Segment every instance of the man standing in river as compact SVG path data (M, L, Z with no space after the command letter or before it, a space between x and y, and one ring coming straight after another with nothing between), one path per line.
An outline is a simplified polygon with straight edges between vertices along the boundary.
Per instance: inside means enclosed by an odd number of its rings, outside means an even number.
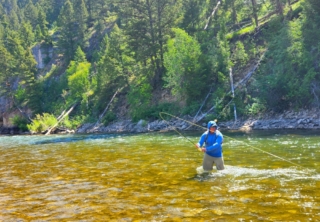
M207 126L208 130L206 132L202 134L199 141L196 145L196 149L201 149L202 152L204 152L203 163L202 167L198 167L197 169L198 173L201 173L210 171L214 168L213 167L214 162L217 170L223 170L224 168L224 163L222 151L223 136L221 132L217 129L217 125L215 121L209 121ZM201 147L204 145L205 143L205 147Z

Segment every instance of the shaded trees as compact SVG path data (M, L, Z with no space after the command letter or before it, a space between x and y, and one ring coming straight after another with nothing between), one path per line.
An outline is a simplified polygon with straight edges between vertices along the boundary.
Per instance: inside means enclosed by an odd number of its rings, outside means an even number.
M180 9L181 1L173 0L143 0L145 1L132 0L121 4L121 12L122 20L125 25L124 27L125 31L128 36L128 41L130 49L135 52L135 59L143 64L143 66L151 68L152 76L150 76L150 82L154 88L161 86L161 80L164 70L163 62L164 46L167 36L171 28L175 26L181 12Z

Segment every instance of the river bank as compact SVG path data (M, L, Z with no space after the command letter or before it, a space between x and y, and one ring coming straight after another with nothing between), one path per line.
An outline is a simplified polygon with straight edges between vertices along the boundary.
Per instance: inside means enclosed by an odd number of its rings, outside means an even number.
M240 130L244 131L257 130L282 129L320 129L320 111L315 109L314 110L292 111L287 111L281 114L271 113L261 116L246 118L241 118L236 121L217 122L221 130ZM85 124L75 131L78 133L110 133L125 132L138 133L154 131L160 131L177 129L180 130L204 130L201 127L206 127L206 122L202 121L196 124L200 126L200 127L192 126L187 122L192 122L193 117L187 116L181 118L187 120L187 121L171 118L173 119L167 121L159 120L148 122L141 119L138 123L134 123L130 120L125 120L112 123L107 126L100 126L93 129L93 124Z
M240 118L236 121L233 120L224 122L217 122L221 130L239 130L243 131L258 130L285 129L320 129L320 112L317 108L312 110L294 111L287 111L283 113L270 113L259 116L247 118ZM199 126L192 126L189 122L193 122L193 117L189 116L185 116L180 119L173 118L167 121L161 120L149 121L141 120L136 123L128 119L114 122L106 126L101 125L94 128L94 124L88 123L84 124L75 131L61 130L57 133L121 133L125 132L132 133L140 133L156 131L169 131L174 129L183 130L203 130L206 126L206 121L201 121L196 124ZM28 134L28 133L20 131L18 127L12 127L8 128L0 128L0 134L5 135ZM182 119L187 121L180 120Z

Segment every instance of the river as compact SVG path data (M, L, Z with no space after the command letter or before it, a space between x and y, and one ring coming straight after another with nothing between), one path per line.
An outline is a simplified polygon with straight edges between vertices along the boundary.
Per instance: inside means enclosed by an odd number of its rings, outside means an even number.
M320 131L283 131L271 131L233 132L223 132L225 137L223 146L226 170L220 172L198 175L195 169L202 164L202 153L198 152L186 138L173 132L168 133L122 134L53 135L49 136L0 136L0 221L213 221L320 221ZM181 132L190 140L196 142L202 132Z

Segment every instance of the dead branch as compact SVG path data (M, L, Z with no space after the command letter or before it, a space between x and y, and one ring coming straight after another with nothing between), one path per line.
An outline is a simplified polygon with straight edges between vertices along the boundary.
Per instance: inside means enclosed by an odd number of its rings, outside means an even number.
M45 135L49 135L53 129L55 129L62 120L71 113L78 103L77 101L65 114L61 117L55 125L48 129L48 130ZM61 116L60 114L59 118ZM65 112L64 110L63 113Z
M210 16L208 17L207 22L204 28L204 30L206 30L209 24L211 17L213 17L215 13L218 8L218 6L219 6L221 2L219 0L216 6L213 10Z
M252 76L253 74L259 66L267 50L262 54L262 55L257 63L249 73L241 80L236 84L234 86L233 90L236 90L240 85L244 85ZM220 99L217 104L211 107L208 111L204 113L200 116L198 118L194 118L194 123L199 122L201 120L216 107L216 105L220 104L224 99L226 95L230 95L228 94L232 93L232 88L230 91L225 94L225 96ZM232 97L232 99L228 104L234 99Z
M95 124L92 129L96 128L100 123L102 119L107 111L110 105L116 96L119 91L121 91L122 88L118 88L114 94L110 101L107 105L103 112L99 117L99 118Z

